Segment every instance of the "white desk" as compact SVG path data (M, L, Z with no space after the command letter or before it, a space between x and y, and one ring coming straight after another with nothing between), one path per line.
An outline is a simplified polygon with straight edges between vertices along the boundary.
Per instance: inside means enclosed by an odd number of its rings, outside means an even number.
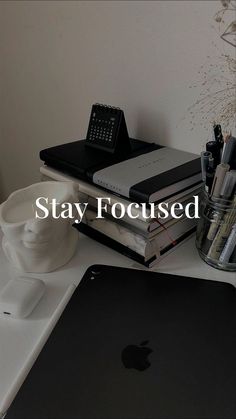
M41 275L30 275L44 280L47 286L46 294L30 317L24 320L0 319L0 417L4 415L10 405L21 385L61 314L72 294L75 286L77 286L86 270L91 264L107 264L125 267L144 268L129 259L81 234L76 255L66 266L53 273ZM191 238L181 246L160 262L158 266L150 270L175 274L228 282L236 286L236 274L219 271L208 266L200 259L194 245L194 238ZM0 247L0 290L6 282L16 274L6 260Z

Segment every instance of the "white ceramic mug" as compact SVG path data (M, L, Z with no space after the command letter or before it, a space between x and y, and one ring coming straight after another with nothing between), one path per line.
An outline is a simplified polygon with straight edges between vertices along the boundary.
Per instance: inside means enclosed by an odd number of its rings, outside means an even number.
M52 271L67 263L73 255L77 246L78 232L72 226L71 220L62 218L54 219L49 207L49 216L44 219L39 219L35 217L36 205L37 198L42 197L48 198L49 203L54 198L60 204L67 202L73 203L77 201L77 194L72 182L65 182L49 181L34 184L28 187L13 192L8 198L0 207L0 225L4 235L2 243L4 252L10 262L18 269L23 272L43 273Z

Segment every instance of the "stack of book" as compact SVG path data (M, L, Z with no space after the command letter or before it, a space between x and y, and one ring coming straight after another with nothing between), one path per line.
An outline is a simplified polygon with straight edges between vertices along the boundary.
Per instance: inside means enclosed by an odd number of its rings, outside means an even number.
M82 180L62 171L46 165L42 166L40 170L44 180L73 181L78 185L78 202L88 203L86 211L81 223L76 225L79 231L133 259L138 262L148 267L152 267L163 257L182 243L193 234L196 228L196 219L186 217L185 212L186 205L193 201L193 196L199 195L202 186L199 157L190 153L165 147L99 170L95 172L92 179ZM158 206L160 202L168 203L169 207L176 202L180 203L180 209L174 212L180 217L175 219L170 213L165 219L158 217ZM119 204L116 209L116 219L112 214L112 205L121 203L126 210L131 202L140 203L145 203L146 212L144 214L142 205L132 208L132 215L138 218L130 218L126 212L120 219ZM102 212L103 218L98 218L98 198L103 198L106 205L106 210ZM151 202L154 207L155 218L149 218Z

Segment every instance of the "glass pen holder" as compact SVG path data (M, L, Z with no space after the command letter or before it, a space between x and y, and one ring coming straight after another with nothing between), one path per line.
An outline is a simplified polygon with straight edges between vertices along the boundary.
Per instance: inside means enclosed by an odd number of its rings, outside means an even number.
M200 257L207 263L213 267L227 271L236 271L236 198L233 200L226 200L219 198L210 198L206 192L203 192L200 197L199 202L199 217L197 227L196 240L196 244Z

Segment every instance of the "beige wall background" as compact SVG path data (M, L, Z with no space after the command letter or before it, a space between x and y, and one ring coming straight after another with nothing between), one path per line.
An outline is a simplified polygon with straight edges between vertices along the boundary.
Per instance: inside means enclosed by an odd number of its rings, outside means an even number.
M85 137L91 105L95 102L107 103L124 109L130 136L160 143L199 153L209 134L206 129L198 127L191 131L187 109L197 99L200 89L188 87L198 78L199 67L205 62L207 55L212 53L212 42L216 40L216 35L211 26L213 16L219 5L220 1L81 1L76 2L64 1L25 2L21 1L0 1L0 199L5 197L12 191L38 180L40 163L38 152L43 148Z

